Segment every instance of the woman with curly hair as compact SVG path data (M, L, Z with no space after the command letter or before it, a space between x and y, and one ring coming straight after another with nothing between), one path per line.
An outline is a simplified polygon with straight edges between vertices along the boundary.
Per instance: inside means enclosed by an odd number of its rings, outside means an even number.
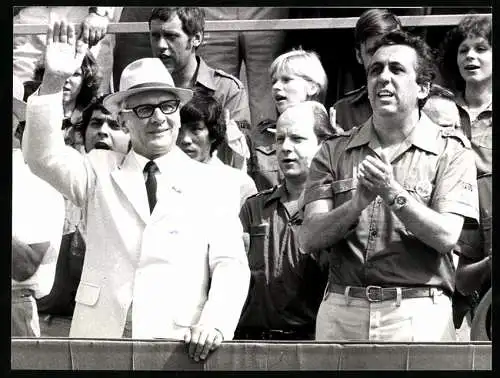
M443 77L455 93L455 99L460 115L460 126L469 139L476 156L477 180L479 196L480 218L479 229L468 229L466 224L459 241L460 256L456 276L456 299L454 303L455 327L460 327L465 313L470 309L473 314L474 303L463 300L464 296L469 296L474 293L477 298L475 302L491 287L491 263L492 245L491 241L492 209L492 70L491 17L477 16L472 15L464 18L457 27L449 32L442 47L441 66ZM469 302L464 307L463 302Z

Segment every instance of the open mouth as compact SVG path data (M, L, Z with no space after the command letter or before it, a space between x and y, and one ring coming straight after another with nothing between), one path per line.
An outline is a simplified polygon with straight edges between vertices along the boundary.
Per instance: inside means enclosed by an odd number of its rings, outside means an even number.
M282 162L286 164L294 163L297 161L294 159L288 158L285 158L281 159Z
M391 92L387 90L382 90L377 92L377 96L381 98L389 98L394 96L395 95Z
M481 68L477 65L469 64L464 67L464 68L469 71L475 70Z
M103 142L96 142L94 145L94 149L111 150L111 147L107 144Z
M287 97L281 95L277 95L274 97L276 102L280 102L281 101L287 100Z

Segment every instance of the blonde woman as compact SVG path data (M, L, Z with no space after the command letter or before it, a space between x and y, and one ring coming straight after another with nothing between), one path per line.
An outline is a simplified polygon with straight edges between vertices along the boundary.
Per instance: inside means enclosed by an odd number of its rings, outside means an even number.
M326 96L328 79L318 55L312 51L306 51L299 48L285 53L277 57L270 66L269 72L272 82L272 97L278 114L282 113L289 107L295 104L310 100L317 101L323 103ZM264 120L252 129L248 142L250 147L251 157L249 168L249 174L254 180L259 191L273 187L281 181L282 175L279 171L278 162L276 157L275 140L276 120Z

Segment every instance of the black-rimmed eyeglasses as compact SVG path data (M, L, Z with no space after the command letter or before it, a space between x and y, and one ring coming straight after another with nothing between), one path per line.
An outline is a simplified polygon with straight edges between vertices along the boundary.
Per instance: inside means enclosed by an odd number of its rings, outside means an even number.
M180 104L180 100L168 100L155 105L151 104L142 104L134 107L130 109L123 109L126 111L133 111L139 119L143 119L148 118L152 116L156 108L160 109L162 113L166 115L174 113L178 109Z

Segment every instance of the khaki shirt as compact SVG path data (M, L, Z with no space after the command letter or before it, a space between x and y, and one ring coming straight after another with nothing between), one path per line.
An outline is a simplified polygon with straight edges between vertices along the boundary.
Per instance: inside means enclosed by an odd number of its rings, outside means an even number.
M224 109L229 110L231 119L237 121L245 121L250 123L250 114L246 90L240 80L222 70L210 68L201 57L197 56L198 66L195 87L201 87L209 91L210 94L217 99ZM217 150L217 155L222 162L235 168L246 170L246 160L245 156L248 151L248 147L244 150L239 150L235 151L227 139L227 132L226 137ZM241 133L242 142L245 143L245 135Z
M331 247L329 279L333 284L359 286L377 285L384 286L427 286L439 287L452 294L454 286L454 271L451 252L443 256L415 237L378 196L368 207L363 210L360 217L343 239ZM478 196L473 154L468 141L460 131L450 128L445 129L433 123L423 112L418 123L391 162L396 180L419 202L440 213L455 213L478 222ZM333 199L333 207L338 207L352 198L356 186L357 168L367 155L380 155L381 148L370 119L360 127L323 143L320 150L312 162L304 196L305 204L321 199Z
M485 174L492 174L492 123L493 113L491 104L483 111L478 115L476 119L472 122L465 103L461 96L457 96L455 101L459 110L460 120L460 127L464 133L470 140L472 148L476 156L476 163L478 178Z
M369 100L366 85L356 90L347 93L345 96L335 103L334 107L336 110L336 123L345 130L349 130L356 126L362 125L372 114L372 109Z
M241 81L235 77L219 69L210 68L201 57L197 56L198 66L195 87L202 87L208 90L219 101L223 108L229 110L231 119L238 121L246 121L250 123L250 113L248 105L247 93Z
M250 245L248 256L252 277L248 299L240 320L239 327L251 327L271 329L288 329L298 326L309 326L314 327L316 315L326 283L326 275L322 274L318 265L311 257L302 253L298 245L298 229L302 222L300 211L290 215L283 204L287 197L285 185L280 185L259 193L247 199L240 213L240 217L244 231L250 235Z
M250 149L250 160L248 168L249 175L252 177L259 191L269 189L279 184L282 180L283 176L280 170L276 153L275 141L276 127L276 122L271 120L264 120L257 125L250 133L247 137L247 141Z

